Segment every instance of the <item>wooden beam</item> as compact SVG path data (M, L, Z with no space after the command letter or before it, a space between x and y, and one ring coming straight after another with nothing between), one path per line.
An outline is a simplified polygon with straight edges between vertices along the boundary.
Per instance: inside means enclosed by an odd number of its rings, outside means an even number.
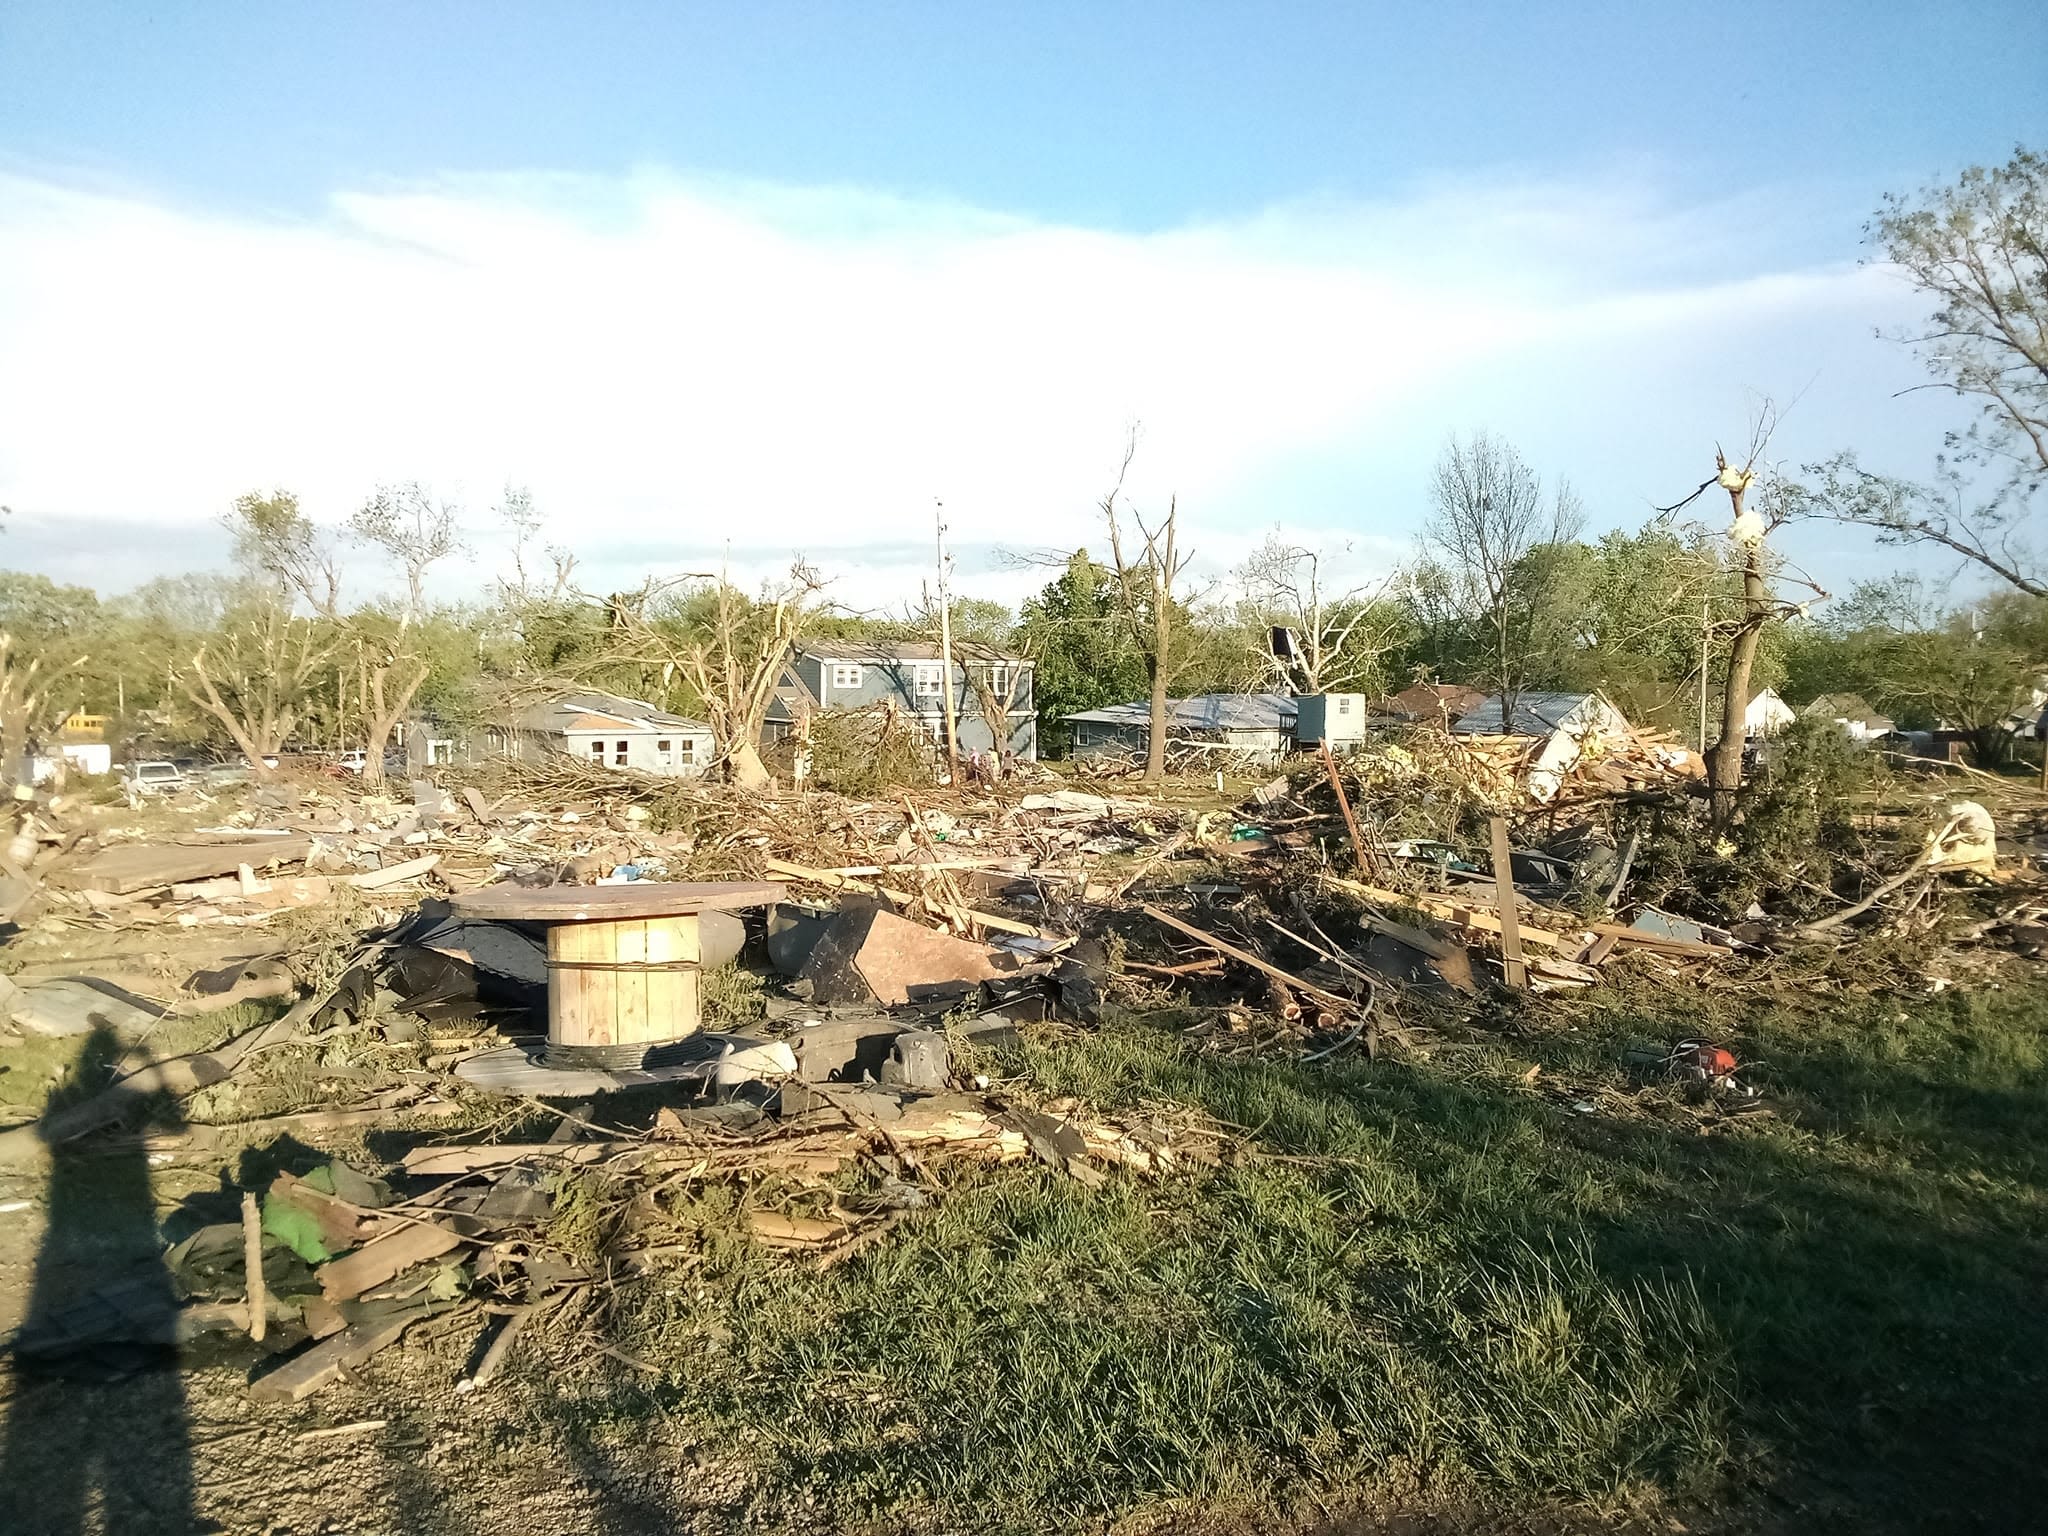
M1377 877L1381 874L1377 861L1369 857L1328 741L1324 740L1320 745L1320 756L1350 839L1358 868L1362 873Z
M1512 875L1509 836L1505 818L1496 814L1490 818L1492 857L1494 869L1497 914L1499 919L1505 974L1509 986L1518 990L1527 990L1528 979L1521 943L1516 894Z

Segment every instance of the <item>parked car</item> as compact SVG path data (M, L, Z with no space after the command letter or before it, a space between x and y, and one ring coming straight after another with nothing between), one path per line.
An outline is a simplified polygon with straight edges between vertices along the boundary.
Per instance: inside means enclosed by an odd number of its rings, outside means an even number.
M140 793L168 793L184 788L187 782L186 775L177 763L163 760L152 760L126 764L122 772L128 784Z
M366 751L361 749L353 749L339 753L335 764L346 773L357 776L362 775L366 770L368 755Z

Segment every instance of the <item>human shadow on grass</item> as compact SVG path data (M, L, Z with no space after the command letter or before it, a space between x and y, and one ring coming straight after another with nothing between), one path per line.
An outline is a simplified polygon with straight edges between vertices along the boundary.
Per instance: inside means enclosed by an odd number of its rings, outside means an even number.
M39 1250L29 1311L13 1346L16 1391L8 1408L5 1445L0 1448L0 1529L23 1536L75 1536L89 1527L135 1536L202 1530L195 1518L187 1409L178 1360L176 1296L162 1254L146 1150L138 1137L88 1151L52 1146L45 1235ZM124 1048L112 1029L101 1025L88 1035L73 1073L46 1106L46 1114L105 1087Z

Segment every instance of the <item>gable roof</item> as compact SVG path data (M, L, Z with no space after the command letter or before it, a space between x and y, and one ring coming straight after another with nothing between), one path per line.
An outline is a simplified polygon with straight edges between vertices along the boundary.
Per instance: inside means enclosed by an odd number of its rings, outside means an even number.
M1504 725L1502 717L1502 699L1497 695L1488 697L1465 713L1452 727L1453 734L1547 736L1562 726L1566 719L1590 700L1606 701L1595 692L1526 692L1516 696L1511 714Z
M592 690L567 691L532 707L520 718L524 729L550 733L581 731L673 731L710 732L709 724L666 712L647 702Z
M1818 696L1800 710L1800 714L1815 715L1890 730L1894 724L1892 719L1877 712L1857 693L1837 693Z
M795 647L795 654L830 663L857 663L881 665L904 662L941 660L941 647L934 641L890 641L813 639L804 642ZM952 646L955 662L1006 663L1015 666L1031 666L1029 660L1011 655L999 648L972 641L956 639Z
M1169 701L1170 729L1222 731L1293 730L1298 714L1295 698L1282 693L1226 694L1218 693ZM1149 702L1140 700L1062 716L1069 721L1150 728Z

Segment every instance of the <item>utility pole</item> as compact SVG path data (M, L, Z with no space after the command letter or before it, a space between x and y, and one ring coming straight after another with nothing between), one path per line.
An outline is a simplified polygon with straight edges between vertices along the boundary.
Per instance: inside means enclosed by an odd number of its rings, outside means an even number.
M953 675L953 656L950 619L949 559L945 543L947 528L942 501L936 501L937 582L940 611L940 636L945 735L950 783L957 788L960 782L959 758Z

